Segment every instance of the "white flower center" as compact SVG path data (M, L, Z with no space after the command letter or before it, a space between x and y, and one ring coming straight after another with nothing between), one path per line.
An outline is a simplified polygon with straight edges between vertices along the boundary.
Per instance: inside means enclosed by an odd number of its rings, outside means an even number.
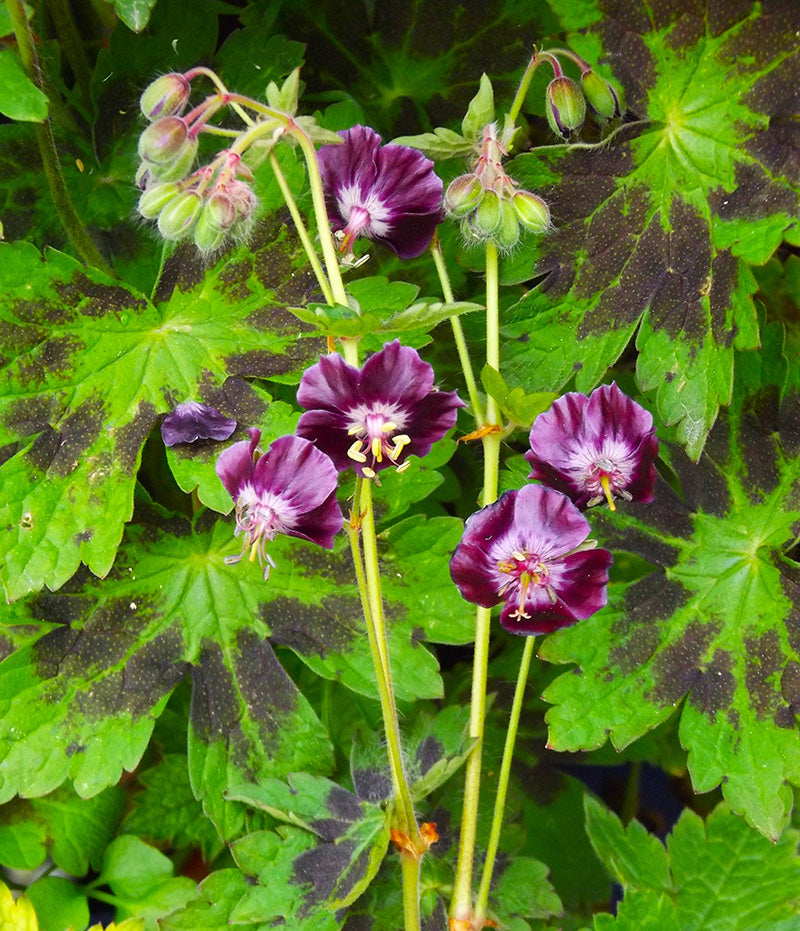
M340 188L336 196L337 202L340 212L346 223L346 234L354 237L365 231L369 238L385 236L390 228L389 220L391 213L379 196L373 192L364 193L359 185L354 184Z

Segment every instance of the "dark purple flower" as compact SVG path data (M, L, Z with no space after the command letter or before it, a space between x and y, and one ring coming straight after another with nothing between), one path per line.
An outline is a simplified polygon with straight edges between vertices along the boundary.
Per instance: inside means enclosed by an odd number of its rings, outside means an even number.
M441 392L434 388L434 373L432 367L421 359L415 350L394 341L370 357L360 370L350 365L338 353L325 356L304 372L297 394L298 402L307 409L298 422L297 434L312 441L329 456L339 471L353 468L360 477L373 478L377 472L392 466L405 467L408 455L425 456L433 444L455 425L458 408L464 405L455 392Z
M381 137L369 127L358 126L339 133L343 140L342 144L322 146L317 153L324 187L326 204L333 229L343 233L343 251L351 249L353 241L359 236L384 243L402 258L412 258L421 254L431 242L437 225L443 218L442 206L443 184L433 170L433 162L417 150L397 144L380 145Z
M342 527L343 516L335 496L338 474L331 460L306 440L293 435L281 437L273 441L265 454L259 456L256 451L261 434L259 430L250 429L251 440L235 443L217 458L216 472L236 504L236 532L245 536L242 554L228 558L225 562L238 562L249 549L251 560L258 556L260 565L266 564L265 579L269 574L269 567L274 565L265 547L279 533L311 541L331 549L334 537Z
M502 625L512 634L531 635L548 633L570 626L594 613L607 603L608 570L613 557L607 550L594 548L595 542L587 539L590 529L588 521L565 495L539 485L528 485L517 491L508 491L497 501L474 514L467 520L464 534L450 561L451 575L464 599L487 608L504 601L500 617Z
M199 439L225 440L229 438L236 428L236 420L228 418L215 408L197 402L190 401L180 404L163 419L161 426L162 439L165 445L170 447L183 443L192 443Z
M643 502L652 501L656 474L654 462L658 454L658 443L651 414L624 394L613 384L599 386L589 397L579 393L568 393L555 401L549 411L539 415L534 422L530 434L531 450L524 455L533 468L529 478L536 479L568 495L579 508L583 509L607 500L611 510L615 510L614 497Z

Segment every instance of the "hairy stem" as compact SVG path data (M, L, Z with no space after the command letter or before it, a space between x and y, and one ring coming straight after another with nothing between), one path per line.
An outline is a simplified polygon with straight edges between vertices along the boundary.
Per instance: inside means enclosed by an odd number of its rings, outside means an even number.
M464 799L456 876L450 914L452 927L473 928L472 919L472 875L480 791L489 648L491 610L479 606L476 611L476 625L469 730L470 737L476 742L466 766ZM487 363L499 371L499 291L498 252L494 243L486 242ZM483 435L484 461L483 506L490 504L497 498L500 440L499 413L496 401L490 395L487 404L487 426L498 428Z
M457 316L452 316L450 321L472 409L478 426L484 424L484 414L474 375L461 321ZM454 303L454 296L438 239L435 237L430 249L439 278L445 302Z
M45 5L52 19L58 38L59 45L72 71L84 105L89 106L91 102L91 94L90 89L92 72L82 39L76 26L68 0L47 0Z
M528 636L525 640L508 726L499 776L498 778L493 817L481 881L474 911L473 923L476 928L481 928L484 923L494 867L502 826L510 772L519 721L535 640L534 636Z
M297 232L325 299L328 304L334 304L334 299L327 278L318 258L311 239L274 151L270 151L269 158L270 164L281 191L283 197L293 221Z
M56 211L70 240L83 261L113 276L113 272L107 264L86 231L72 204L65 183L49 120L35 126L35 133L45 176ZM7 0L6 7L9 13L18 45L23 68L39 89L43 91L43 82L33 38L23 5L22 0Z

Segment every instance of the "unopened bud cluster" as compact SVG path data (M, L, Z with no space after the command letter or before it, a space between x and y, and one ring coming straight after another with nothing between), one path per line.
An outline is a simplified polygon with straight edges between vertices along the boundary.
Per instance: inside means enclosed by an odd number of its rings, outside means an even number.
M155 220L163 239L174 241L192 237L200 251L209 252L221 247L226 240L244 238L252 225L257 200L248 183L254 178L237 153L227 150L218 153L210 163L193 171L198 149L198 135L211 114L220 108L220 95L213 96L183 116L189 101L191 87L186 75L171 73L158 78L142 94L140 104L144 116L151 121L139 137L138 152L141 162L135 179L142 192L137 209L144 218Z
M519 241L522 228L538 234L544 233L550 227L550 211L545 201L536 194L519 188L514 180L507 175L502 166L502 159L505 149L494 124L485 127L481 152L473 170L454 179L445 191L444 206L449 215L460 220L462 233L468 241L493 241L503 252L512 249Z
M581 87L563 72L555 52L541 52L535 57L540 63L546 62L553 68L554 76L546 90L546 114L549 125L555 134L566 140L579 132L583 126L588 106L599 123L603 124L622 115L622 105L619 93L611 84L603 79L582 58L567 50L557 50L558 54L566 55L581 68Z

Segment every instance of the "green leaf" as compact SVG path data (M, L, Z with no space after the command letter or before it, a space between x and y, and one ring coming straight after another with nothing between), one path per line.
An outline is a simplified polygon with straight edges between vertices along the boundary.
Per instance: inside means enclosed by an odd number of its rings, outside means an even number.
M649 889L640 893L626 897L619 906L616 917L605 914L596 915L594 919L595 931L649 931L684 931L671 900L667 895L657 893Z
M117 901L117 918L138 917L152 919L162 917L184 906L197 895L195 883L187 877L173 877L173 863L165 855L133 836L119 836L109 845L103 857L101 872L96 883L109 885Z
M138 780L144 788L134 796L134 807L124 822L122 830L127 833L135 834L155 844L172 846L178 848L199 847L206 861L211 863L222 848L223 843L210 820L204 815L201 804L192 793L188 773L188 757L184 754L169 753L157 765L138 774Z
M238 869L231 868L213 872L198 886L198 896L181 909L175 911L169 916L161 920L160 927L168 931L230 931L230 914L241 899L248 894L253 887L246 876Z
M589 389L616 360L637 328L637 377L643 390L656 390L661 419L678 425L678 435L692 458L698 457L719 408L731 399L734 350L758 346L752 275L743 261L764 262L796 221L798 208L797 143L787 130L788 102L796 84L797 36L789 15L772 14L756 5L733 9L722 0L711 0L702 14L674 9L657 18L642 16L636 3L594 26L610 64L625 86L626 99L639 121L620 127L603 146L555 147L549 152L520 155L509 167L515 178L529 188L553 183L556 231L548 237L525 242L505 280L529 280L532 274L547 277L512 310L507 359L511 368L526 369L535 377L527 389L566 384L579 358L578 390ZM547 386L537 379L547 371Z
M117 787L110 788L90 799L83 800L69 787L64 786L39 799L17 800L0 809L4 824L1 832L5 835L36 826L41 857L29 867L3 860L6 865L29 869L40 864L48 852L57 867L78 878L88 873L90 865L97 866L103 851L113 835L121 817L125 803L124 793Z
M434 131L416 135L400 136L393 140L394 143L407 146L421 150L425 155L434 161L458 157L467 158L473 153L474 143L466 139L460 134L446 128L436 128Z
M495 117L494 95L492 86L488 77L484 72L480 79L479 90L470 102L468 108L461 125L461 130L463 137L474 145L480 143L483 131L486 126L494 121Z
M2 48L0 52L0 113L13 120L23 121L42 122L48 117L48 98L24 72L16 52L10 48Z
M611 811L591 796L586 795L584 801L586 816L586 827L594 849L613 877L628 889L651 889L657 892L668 892L672 889L667 852L659 840L634 819L626 828Z
M257 869L262 885L273 885L275 867L270 863L265 869L263 861L282 860L282 871L290 867L289 884L302 887L303 911L322 906L333 909L344 907L360 896L374 877L387 850L390 834L391 811L385 811L378 805L359 798L329 780L303 773L294 773L287 784L276 780L262 781L260 785L234 787L228 792L231 798L247 803L318 838L316 846L308 847L306 839L298 839L302 849L291 848L288 855L278 847L278 837L267 832L245 837L233 846L234 857L247 874ZM282 913L278 911L258 915L259 920L267 920ZM269 892L268 909L274 908L274 892ZM298 832L285 832L291 839Z
M131 516L134 481L142 446L158 415L183 400L200 399L218 390L228 376L294 377L316 357L321 343L303 338L296 320L283 307L303 294L310 281L291 269L296 244L277 217L264 221L247 247L230 254L206 272L193 248L185 247L168 263L157 294L158 308L140 295L61 254L49 252L45 263L29 244L0 244L1 337L10 373L0 392L0 443L16 445L16 452L0 468L0 480L7 492L0 516L8 531L0 542L1 579L10 600L45 586L58 589L83 561L99 576L109 572L125 523Z
M113 4L117 14L125 25L134 32L141 32L147 25L157 0L113 0Z
M526 857L515 857L500 873L492 891L492 897L496 904L496 911L503 916L503 926L512 918L546 918L563 913L562 903L547 879L548 867L542 862Z
M304 63L305 45L284 35L276 34L263 25L252 25L232 31L215 55L214 65L228 87L235 88L237 92L261 100L268 99L270 105L293 115L297 111L298 77L297 69ZM268 84L281 80L282 88L278 93L269 97ZM282 79L288 75L285 86Z
M548 409L557 395L551 392L540 392L533 394L526 394L521 388L517 387L510 389L498 371L488 364L481 370L481 381L488 394L496 400L504 416L520 427L529 428L537 416Z
M315 841L312 835L299 829L284 827L277 832L261 832L248 835L234 845L232 852L243 871L257 878L257 883L250 886L231 913L231 922L239 923L254 922L268 926L281 919L300 931L335 931L341 926L332 911L315 903L307 893L308 878L305 874L304 861L314 857Z
M469 756L476 742L468 736L469 713L467 707L449 706L434 717L422 715L416 720L414 730L406 739L407 752L411 761L409 768L412 796L418 801L426 797L451 777L464 763Z
M667 928L685 931L741 931L780 927L783 919L795 914L800 895L800 858L797 853L798 832L789 830L773 845L721 803L705 821L688 809L684 811L668 839L666 851L634 821L626 830L613 814L603 812L599 803L587 801L587 820L595 848L614 877L623 884L625 895L617 921L605 916L595 918L595 928ZM621 841L624 854L614 846ZM638 855L644 856L643 864L636 861Z
M540 655L553 662L577 661L582 673L556 678L543 697L557 706L548 711L549 745L560 750L598 747L608 738L620 749L670 716L685 696L679 727L695 792L706 792L720 784L730 806L770 837L777 838L788 815L792 795L786 782L800 785L800 737L794 720L800 705L800 653L793 622L800 597L800 571L788 552L795 542L800 519L796 425L797 382L781 391L787 367L782 355L782 328L765 327L763 357L741 353L736 364L736 392L730 411L721 416L709 438L707 451L695 467L678 449L671 452L670 461L680 480L683 498L660 482L652 505L623 505L615 514L597 512L592 524L603 544L631 552L648 562L654 569L632 585L612 585L607 609L544 642Z
M89 907L84 890L64 878L49 876L36 881L26 889L26 895L33 904L41 931L62 931L66 928L84 928L88 926L90 919Z

